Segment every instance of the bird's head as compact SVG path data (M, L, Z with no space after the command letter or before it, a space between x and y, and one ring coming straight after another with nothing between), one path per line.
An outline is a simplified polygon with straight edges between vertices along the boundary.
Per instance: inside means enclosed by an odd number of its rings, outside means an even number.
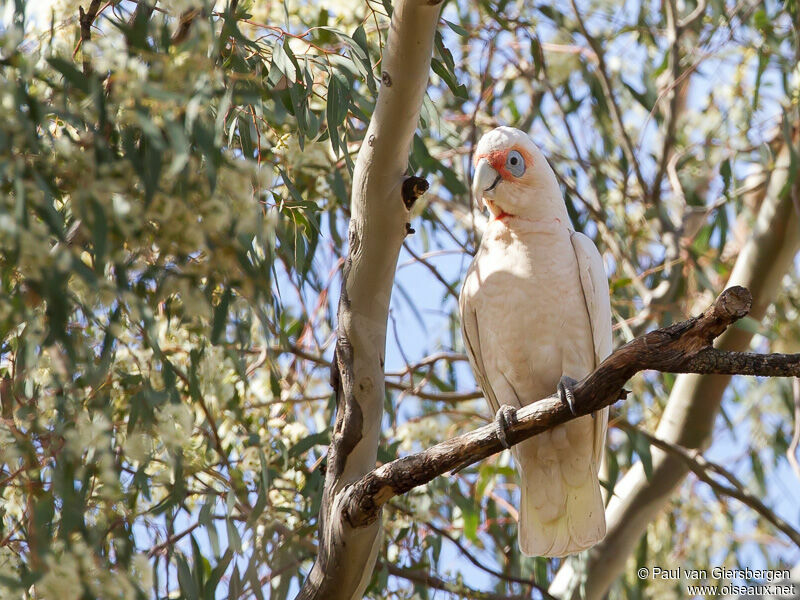
M531 219L562 218L566 213L557 180L547 161L528 135L517 129L509 127L498 127L484 135L478 143L474 155L475 170L472 187L474 197L482 199L495 219L516 216Z

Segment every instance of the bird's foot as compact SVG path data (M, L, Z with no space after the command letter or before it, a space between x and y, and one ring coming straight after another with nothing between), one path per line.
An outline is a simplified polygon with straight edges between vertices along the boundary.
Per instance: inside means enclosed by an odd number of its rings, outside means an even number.
M573 416L578 416L574 406L574 387L577 381L565 375L561 377L557 387L559 398L567 404Z
M507 438L507 432L509 427L517 422L516 409L510 405L502 404L496 414L494 423L497 436L504 448L509 449L510 447Z

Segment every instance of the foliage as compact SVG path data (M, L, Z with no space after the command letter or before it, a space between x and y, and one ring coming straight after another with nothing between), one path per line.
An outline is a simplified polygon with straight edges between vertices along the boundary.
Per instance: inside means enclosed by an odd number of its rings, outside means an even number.
M350 173L380 86L380 61L390 2L181 2L149 10L144 3L103 2L88 39L82 39L77 6L61 1L34 12L21 1L9 9L0 38L0 388L0 595L4 598L284 598L296 590L314 555L322 479L320 466L333 413L327 374L347 222ZM760 202L757 175L772 168L776 146L792 138L800 94L796 4L789 2L579 3L577 11L557 3L480 0L446 5L437 36L431 84L409 170L432 181L431 191L420 201L398 273L387 356L388 384L381 462L474 427L488 416L463 358L454 295L480 234L468 193L471 147L482 131L500 122L529 130L552 160L577 228L593 237L607 259L619 343L657 323L666 324L705 304L723 285ZM529 579L546 586L559 562L520 557L515 542L513 470L506 453L449 479L442 478L392 504L385 520L385 541L370 597L432 598L436 591L418 575L440 571L453 597L478 597L476 589L525 594ZM637 580L639 563L707 568L709 564L785 566L799 561L766 524L689 478L667 513L651 525L614 597L661 597L675 592L665 584ZM712 453L794 524L798 518L779 496L800 485L785 463L793 413L790 385L736 380L728 396ZM761 345L796 345L800 291L793 275L764 324L753 323ZM634 395L621 412L652 431L674 378L649 376L632 381ZM646 443L611 429L608 488L636 462L651 460Z

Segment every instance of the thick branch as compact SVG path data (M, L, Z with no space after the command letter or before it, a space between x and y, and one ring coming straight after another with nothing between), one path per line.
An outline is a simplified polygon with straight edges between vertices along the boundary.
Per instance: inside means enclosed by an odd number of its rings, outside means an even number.
M649 369L665 372L724 373L794 376L800 375L800 355L771 354L765 355L720 351L712 347L713 341L733 323L747 314L751 304L751 296L747 289L737 286L724 291L710 308L699 316L647 334L633 340L613 353L593 372L574 386L576 415L555 395L531 403L517 411L517 420L507 428L508 443L515 444L576 417L592 413L625 397L624 384L637 372ZM493 423L440 443L423 452L397 459L370 472L349 488L343 507L345 518L353 528L366 526L376 519L382 506L393 497L406 492L452 470L458 469L504 450Z

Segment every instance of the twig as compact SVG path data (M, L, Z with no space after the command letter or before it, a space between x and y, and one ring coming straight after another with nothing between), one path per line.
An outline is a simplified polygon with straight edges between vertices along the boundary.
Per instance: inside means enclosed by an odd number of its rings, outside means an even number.
M419 389L415 386L407 385L397 382L387 380L385 384L387 388L398 390L412 395L420 399L434 401L438 401L448 403L456 403L468 401L483 397L483 393L479 390L463 392L454 391L452 392L441 392L437 393L429 392Z
M439 271L430 262L423 258L412 250L407 242L403 242L404 249L412 256L412 258L428 269L433 275L445 288L448 294L452 296L458 302L458 293L452 285L446 281Z
M687 27L691 25L698 19L703 16L707 7L707 0L700 0L697 5L695 9L688 15L679 21L678 26L682 29Z
M425 527L455 545L466 559L478 568L485 572L498 578L512 583L516 583L531 587L539 591L543 598L554 598L548 594L547 590L538 585L534 580L518 577L500 572L485 565L466 548L457 538L452 536L446 531L438 527L432 523L427 521L423 523ZM398 507L398 509L413 517L413 514Z
M389 574L398 577L436 589L457 595L458 597L473 600L528 600L529 596L518 595L516 596L510 596L489 592L485 592L468 588L462 584L448 582L430 573L423 571L411 568L398 567L389 563L383 563ZM553 598L548 595L542 597L549 598Z
M614 352L592 373L576 384L574 391L575 414L555 395L533 402L518 410L516 422L509 426L506 434L509 443L515 444L581 415L589 414L613 403L627 395L622 386L637 372L648 369L676 373L708 373L783 376L800 376L800 355L771 354L767 355L721 351L712 347L713 341L733 323L746 315L750 310L752 299L748 289L737 286L725 290L702 315L638 337ZM384 503L391 499L450 471L457 470L503 450L494 425L488 425L436 445L423 452L397 459L372 471L350 486L342 503L343 516L352 527L360 527L375 521Z
M697 450L691 450L655 437L639 428L624 422L620 422L616 425L622 429L636 432L647 440L649 444L681 459L698 477L702 481L707 484L717 493L736 499L751 508L791 539L800 548L800 533L766 506L755 496L746 491L743 485L726 469L705 459ZM710 470L723 476L732 486L727 486L715 480L709 474Z
M657 171L650 190L651 202L659 209L659 219L663 223L670 220L662 212L660 205L661 197L661 183L666 173L673 150L680 103L679 102L682 90L674 83L681 79L680 68L680 40L682 31L677 22L677 10L675 6L675 0L666 0L665 7L667 18L668 37L671 43L668 61L668 68L671 80L669 86L671 96L664 115L665 126L661 154ZM674 192L678 193L682 192L679 186Z
M178 541L193 531L201 525L201 522L197 522L186 529L179 533L176 533L170 536L163 542L153 547L148 551L147 556L151 558L156 555L173 546Z
M632 143L624 124L622 113L614 93L608 74L603 51L598 41L588 32L575 0L570 0L581 32L593 51L597 58L597 68L599 75L599 80L604 94L607 98L611 107L612 116L621 136L622 148L630 164L632 165L643 196L646 197L648 188L647 184L642 174L638 160L634 152Z
M386 372L386 376L395 376L400 377L414 372L424 367L427 367L439 361L446 361L450 362L463 361L468 361L466 354L454 352L439 352L430 355L413 364L408 365L406 368L399 371L390 372Z
M464 392L457 391L433 393L417 389L413 386L394 381L388 380L384 384L388 388L412 394L420 399L453 403L461 402L481 398L483 395L480 390L475 390ZM311 362L326 368L330 368L331 363L322 357L311 353L295 345L290 345L287 347L276 347L272 351L277 353L286 352L291 353L300 358ZM412 369L419 367L424 366L427 359L423 359L418 365L412 365ZM387 373L387 375L394 375L401 376L403 374Z

